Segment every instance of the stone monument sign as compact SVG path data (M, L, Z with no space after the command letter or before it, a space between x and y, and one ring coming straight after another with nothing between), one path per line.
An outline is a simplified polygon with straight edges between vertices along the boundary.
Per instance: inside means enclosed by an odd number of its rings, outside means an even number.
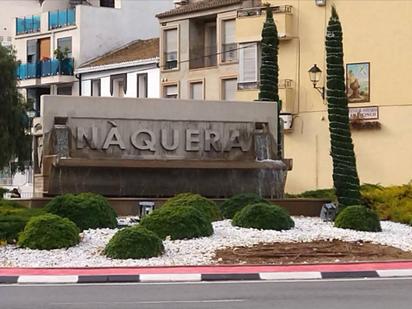
M33 127L35 151L35 191L45 196L51 196L63 193L95 192L114 197L166 197L182 192L194 192L213 197L225 197L242 192L255 192L268 197L282 197L289 161L276 157L277 139L276 105L272 103L248 102L185 101L181 100L154 99L42 96L41 117L36 120Z

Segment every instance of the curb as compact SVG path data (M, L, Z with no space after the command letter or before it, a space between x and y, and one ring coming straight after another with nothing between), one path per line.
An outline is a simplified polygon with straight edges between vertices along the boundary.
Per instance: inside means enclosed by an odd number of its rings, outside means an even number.
M177 273L173 274L147 274L125 275L32 275L10 276L0 276L0 284L82 284L86 283L90 284L95 283L153 283L176 282L207 282L230 281L250 281L279 280L310 280L333 279L355 279L412 277L412 269L395 269L391 270L355 271L319 272L308 271L300 272L272 272L250 273L209 273L205 274L197 273L181 274Z
M362 262L344 263L308 264L280 265L218 265L186 266L136 267L121 267L47 268L0 268L0 284L54 284L111 283L141 283L184 282L206 282L229 281L302 280L343 279L412 277L412 260L398 261Z

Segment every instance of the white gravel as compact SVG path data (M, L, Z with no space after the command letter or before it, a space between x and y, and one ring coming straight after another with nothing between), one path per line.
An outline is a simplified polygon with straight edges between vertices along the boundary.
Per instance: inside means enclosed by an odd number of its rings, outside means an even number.
M294 217L296 227L288 231L265 231L232 227L230 220L214 222L214 234L210 237L188 240L164 241L165 249L165 254L157 258L134 260L114 260L107 258L101 254L106 244L117 230L106 229L90 230L84 231L80 245L71 248L46 251L21 249L13 245L9 245L0 247L0 267L91 267L114 266L159 266L182 265L198 265L213 264L212 258L216 249L235 246L248 246L263 242L308 242L318 240L369 241L373 243L392 246L407 251L412 251L412 227L405 225L386 221L381 223L383 231L379 233L359 232L335 228L329 223L323 222L318 218Z

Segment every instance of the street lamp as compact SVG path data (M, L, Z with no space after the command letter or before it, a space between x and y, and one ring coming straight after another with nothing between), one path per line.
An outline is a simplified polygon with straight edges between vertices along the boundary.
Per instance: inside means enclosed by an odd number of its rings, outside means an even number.
M320 80L322 72L316 64L315 64L308 70L310 80L313 84L314 88L321 94L323 100L324 98L325 100L325 88L323 87L317 87L317 84Z

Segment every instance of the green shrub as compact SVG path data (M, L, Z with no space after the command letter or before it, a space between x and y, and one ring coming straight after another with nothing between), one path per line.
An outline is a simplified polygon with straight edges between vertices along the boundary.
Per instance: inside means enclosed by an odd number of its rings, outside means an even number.
M12 200L10 200L0 199L0 214L4 214L9 211L14 211L20 209L25 209L27 208L20 204Z
M116 259L138 259L155 257L161 255L164 251L164 247L161 239L153 232L148 230L141 226L135 226L133 227L125 228L119 231L114 235L106 246L104 253L106 256Z
M207 215L211 221L217 221L222 219L222 215L216 203L198 194L188 193L181 193L167 200L163 205L163 207L169 207L184 206L195 207L203 213Z
M43 215L31 218L25 227L23 232L19 235L18 246L34 249L47 250L70 247L78 244L80 240L78 227L71 221L69 219L60 217L52 214Z
M377 214L372 210L364 206L356 205L354 206L349 206L340 211L337 216L335 220L335 227L346 229L351 229L359 231L380 232L381 228L379 218Z
M100 195L92 193L82 193L77 195L67 194L56 197L46 205L46 211L69 219L75 223L79 228L81 230L101 228L115 228L117 225L116 213L111 207L106 199Z
M412 185L410 182L409 184L398 186L380 187L382 186L371 187L362 192L362 197L363 203L375 211L382 220L388 220L408 224L412 219Z
M11 215L0 215L0 240L6 241L7 243L11 243L15 242L18 238L19 232L20 234L23 230L29 219L21 216Z
M294 222L285 209L275 205L264 203L257 203L245 206L243 209L236 213L232 221L232 225L241 227L246 228L252 228L270 230L288 230L294 227Z
M178 239L188 239L213 235L213 228L208 216L194 207L180 206L176 206L174 207L162 207L154 211L149 215L146 216L141 220L140 225L156 233L160 238L164 239L169 235L173 240Z
M9 190L5 188L0 187L0 201L2 199L4 194L8 192L9 192Z
M329 200L335 203L337 199L335 194L335 190L333 189L319 189L317 190L311 190L298 194L286 194L287 199L288 198L305 198L322 199Z
M266 203L270 204L270 202L269 202L258 195L254 193L242 193L237 195L236 195L228 199L223 203L221 205L221 211L224 217L228 219L232 219L236 212L240 211L240 210L246 206L251 204L262 203Z
M0 200L0 240L4 240L10 243L17 241L19 233L23 231L26 224L30 218L41 215L45 213L43 209L39 209L27 208L13 201L9 200Z

